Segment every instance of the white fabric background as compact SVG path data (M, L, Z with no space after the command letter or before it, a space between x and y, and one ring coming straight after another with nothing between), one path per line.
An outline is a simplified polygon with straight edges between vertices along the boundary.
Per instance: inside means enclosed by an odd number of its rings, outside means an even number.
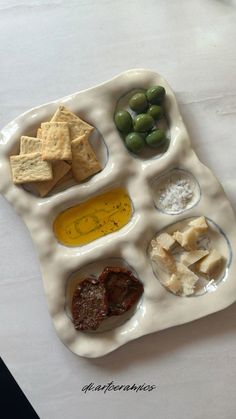
M176 93L184 119L196 151L203 162L211 168L221 181L235 209L236 205L235 159L236 155L236 46L236 1L218 0L63 0L0 0L0 121L1 127L22 112L32 107L104 81L125 70L136 67L147 67L164 75ZM236 382L236 305L216 314L192 323L151 335L131 343L104 358L89 360L76 357L63 346L55 334L46 306L37 256L25 225L5 200L0 196L0 354L42 419L84 418L89 419L147 418L174 419L234 419L236 414L235 386ZM148 383L157 385L157 389L151 393L111 392L105 394L94 392L84 394L81 390L82 386L91 382L104 384L113 380L117 384Z

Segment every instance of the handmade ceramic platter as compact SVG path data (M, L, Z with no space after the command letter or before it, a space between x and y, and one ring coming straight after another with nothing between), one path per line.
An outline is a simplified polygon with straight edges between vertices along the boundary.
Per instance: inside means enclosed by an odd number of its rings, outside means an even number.
M234 213L223 189L211 171L200 162L191 146L190 138L180 114L174 93L164 78L152 71L139 69L126 72L105 83L82 92L76 93L33 109L19 116L1 131L0 144L0 191L26 223L38 253L47 303L57 333L62 342L72 351L80 356L91 357L98 357L106 354L126 343L144 335L197 319L227 307L236 300L236 268L234 254L236 246L236 226ZM90 140L103 169L85 182L77 184L71 179L44 198L36 197L30 189L15 185L12 180L9 156L19 153L19 140L22 135L34 136L42 121L49 121L59 105L64 105L96 128ZM149 251L151 241L160 232L166 231L171 234L183 224L200 216L204 216L209 224L211 240L220 252L225 261L223 271L216 281L207 284L203 281L195 294L185 297L176 295L163 286L162 273L158 271L151 260ZM77 282L87 275L98 275L105 266L125 266L138 277L145 287L142 297L132 309L123 315L105 320L103 325L95 331L76 331L71 316L71 296ZM132 203L132 214L128 222L119 230L95 239L83 245L68 246L57 241L52 225L60 213L74 206L116 189L124 187ZM127 108L130 96L135 92L145 90L154 85L162 85L166 91L165 107L169 144L157 153L149 150L137 155L128 151L114 123L114 114L116 110ZM167 181L176 174L183 179L187 179L192 186L192 195L185 207L178 209L163 208L160 203L160 192Z

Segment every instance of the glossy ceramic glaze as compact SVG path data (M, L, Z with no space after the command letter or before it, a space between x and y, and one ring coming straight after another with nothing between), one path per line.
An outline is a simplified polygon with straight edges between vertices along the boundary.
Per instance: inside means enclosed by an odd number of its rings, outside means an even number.
M89 357L101 356L140 336L176 325L191 321L227 307L236 300L236 270L234 252L225 279L213 290L195 298L182 298L169 293L156 278L147 255L147 251L151 238L159 231L184 218L204 215L217 224L228 240L231 250L236 248L236 226L234 214L221 186L209 169L202 165L191 147L190 139L182 120L174 94L165 80L156 73L141 69L126 72L103 84L88 90L82 91L31 110L18 117L1 131L0 144L0 190L26 223L38 252L47 303L58 335L64 344L78 355ZM85 183L76 185L44 199L39 198L12 183L9 161L9 155L18 153L20 136L35 131L42 121L49 119L61 102L97 128L103 139L108 151L108 159L103 170ZM70 276L99 260L99 266L106 266L108 258L120 258L133 267L144 285L144 293L142 299L131 317L117 327L97 333L84 333L76 331L66 310L66 291ZM168 149L160 158L142 159L134 158L125 148L113 122L114 111L120 98L133 89L143 89L156 84L164 85L167 93L166 104L169 121L170 144ZM90 198L119 186L126 188L133 204L133 215L129 223L119 231L80 247L67 247L58 243L54 236L52 227L53 221L58 213ZM163 213L156 208L153 196L152 181L173 168L185 170L195 178L200 189L200 199L190 208L176 215Z

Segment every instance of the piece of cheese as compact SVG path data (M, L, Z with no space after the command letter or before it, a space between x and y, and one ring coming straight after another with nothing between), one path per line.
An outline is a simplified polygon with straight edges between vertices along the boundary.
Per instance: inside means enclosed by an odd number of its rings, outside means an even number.
M208 225L204 216L202 216L197 218L196 218L189 223L189 225L193 227L200 232L206 232L204 231L208 230Z
M172 273L176 272L176 265L174 257L166 250L155 240L152 240L151 244L152 248L151 253L150 255L152 260L163 270L168 273Z
M207 250L191 250L193 251L185 252L181 255L180 260L185 266L189 266L194 264L204 257L209 254L209 251Z
M201 273L205 274L210 277L216 275L222 268L224 263L224 259L222 255L215 249L214 249L210 251L210 252L203 260L198 263L197 268Z
M168 251L172 247L175 242L174 238L169 234L165 232L157 236L156 240L164 249Z
M196 248L196 244L198 237L199 234L198 233L194 227L190 227L190 228L183 232L177 231L173 233L173 237L181 246L187 250L195 250Z
M182 284L181 284L179 276L175 274L172 274L169 280L164 283L165 287L172 292L172 293L177 294L182 291Z
M182 286L182 294L185 296L193 294L195 290L195 286L199 278L197 278L199 277L184 265L180 263L178 263L177 265L177 269L179 276L180 274L180 279Z

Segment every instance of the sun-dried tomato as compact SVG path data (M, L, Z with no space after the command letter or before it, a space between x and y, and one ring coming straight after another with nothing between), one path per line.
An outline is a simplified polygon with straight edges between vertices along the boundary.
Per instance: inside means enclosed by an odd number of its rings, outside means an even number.
M100 281L95 278L90 277L85 279L80 283L78 285L74 293L72 301L72 313L74 325L76 330L96 330L99 326L108 313L108 304L106 292L104 285Z
M98 279L100 282L104 284L106 290L109 308L109 315L118 315L122 314L130 309L138 300L141 296L143 292L143 286L141 282L134 276L132 272L124 268L118 267L111 267L107 266L102 272Z

